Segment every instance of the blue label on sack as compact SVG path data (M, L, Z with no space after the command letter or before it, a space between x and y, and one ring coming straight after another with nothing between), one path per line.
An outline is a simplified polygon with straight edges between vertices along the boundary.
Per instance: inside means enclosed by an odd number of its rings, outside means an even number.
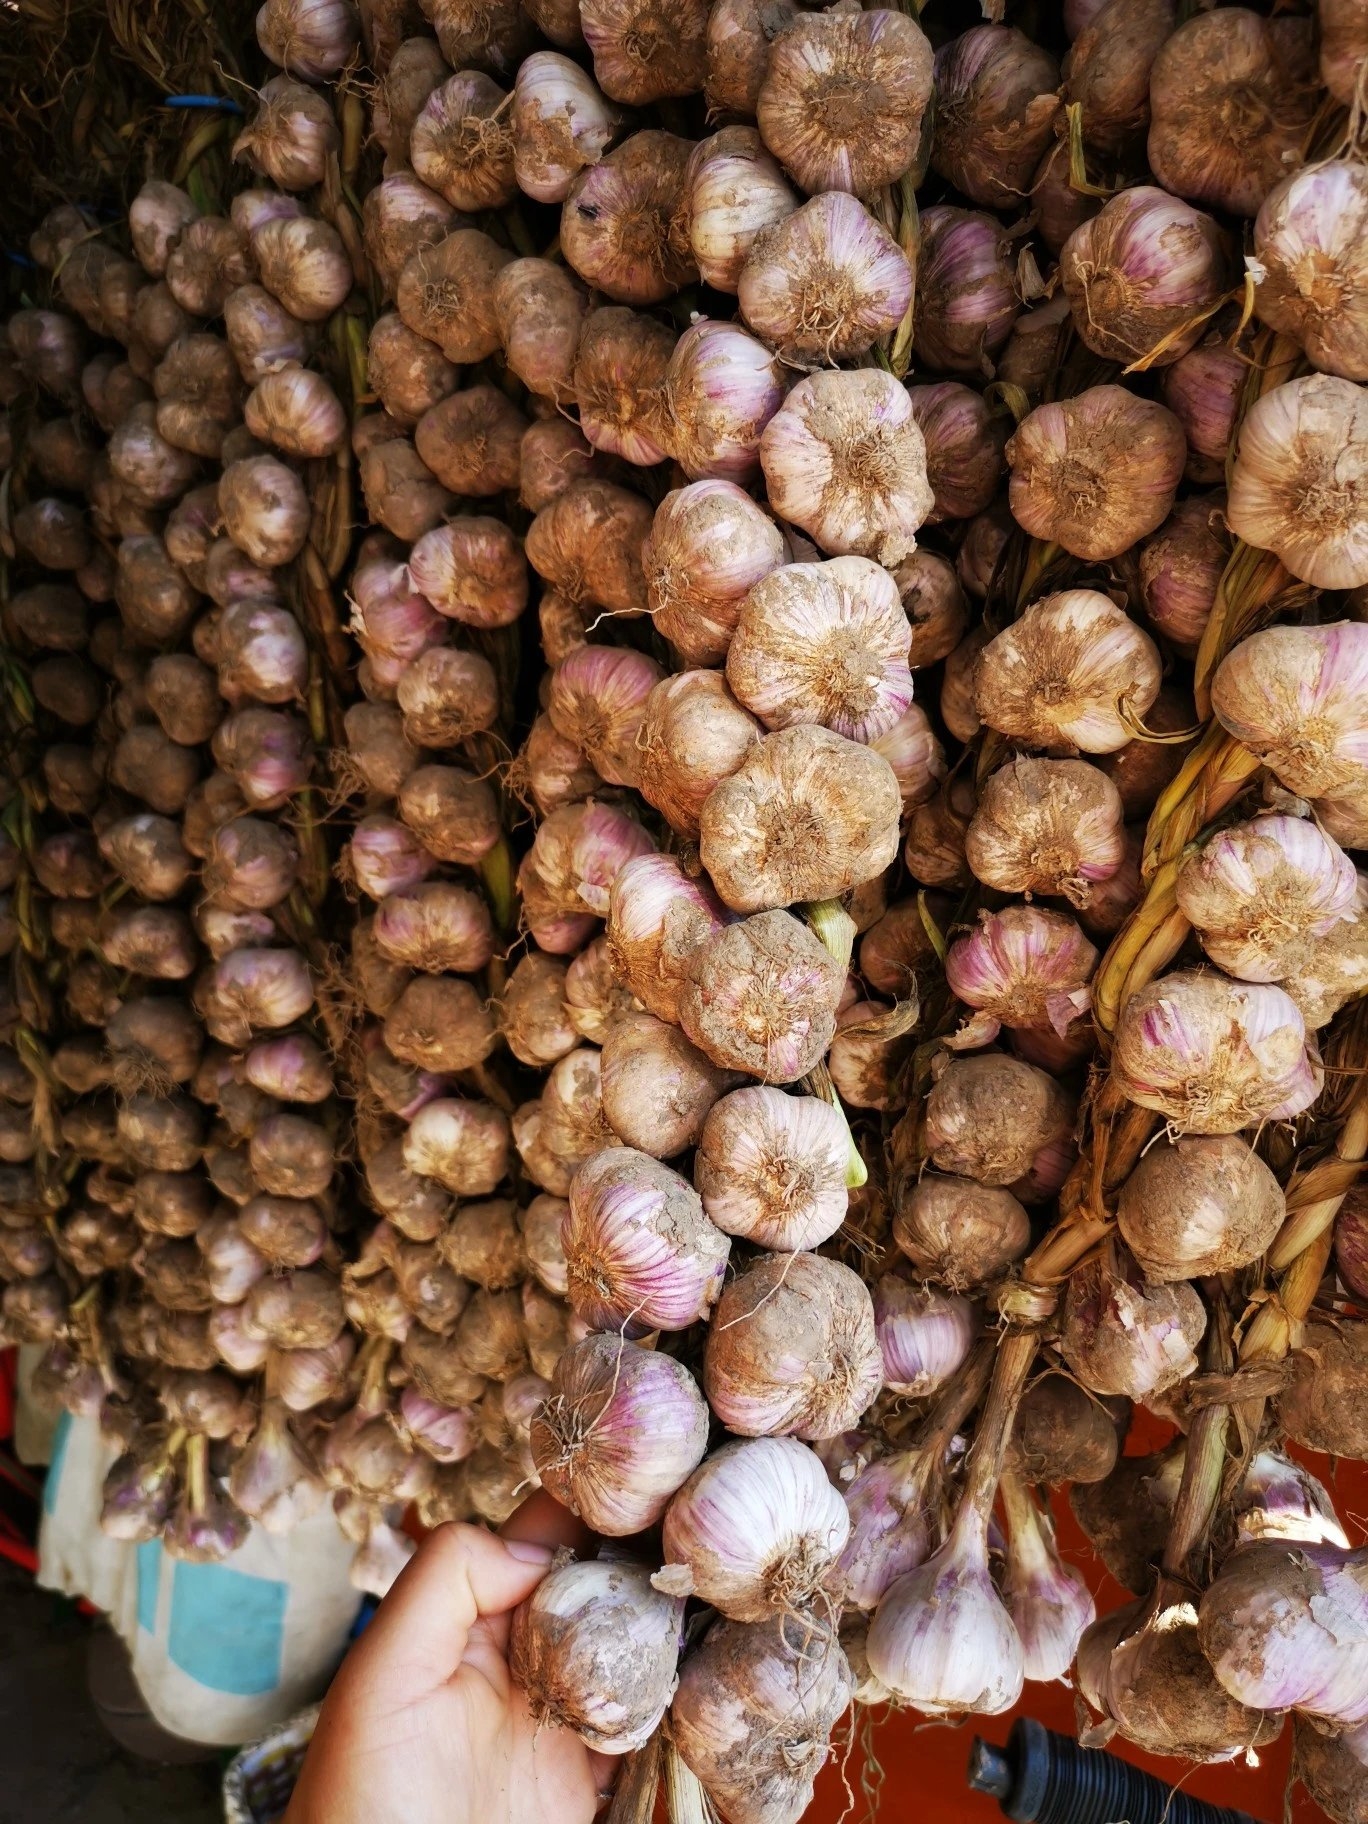
M178 1562L174 1570L168 1648L170 1661L203 1686L232 1696L249 1697L272 1691L280 1684L288 1587L284 1582L248 1575L223 1565Z
M70 1413L64 1410L60 1415L53 1433L48 1469L43 1494L43 1509L49 1515L54 1511L66 1452L72 1427L72 1418Z
M150 1635L155 1635L159 1601L162 1548L160 1541L154 1540L139 1544L136 1549L136 1592L137 1626Z

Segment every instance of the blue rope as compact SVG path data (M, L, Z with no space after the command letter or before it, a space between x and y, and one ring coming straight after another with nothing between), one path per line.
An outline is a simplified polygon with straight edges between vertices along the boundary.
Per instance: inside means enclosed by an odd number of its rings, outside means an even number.
M175 108L192 109L221 110L243 116L244 110L240 105L229 98L209 95L186 94L188 95L169 95L164 98L164 105Z
M23 254L7 249L3 250L5 259L15 266L31 270L36 270L36 262Z

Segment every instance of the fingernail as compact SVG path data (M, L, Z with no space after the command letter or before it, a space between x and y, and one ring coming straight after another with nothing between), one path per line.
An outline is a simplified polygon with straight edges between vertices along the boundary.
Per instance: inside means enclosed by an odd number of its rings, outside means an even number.
M519 1561L529 1564L545 1566L550 1564L555 1554L553 1548L537 1542L520 1540L505 1540L504 1544L509 1554Z

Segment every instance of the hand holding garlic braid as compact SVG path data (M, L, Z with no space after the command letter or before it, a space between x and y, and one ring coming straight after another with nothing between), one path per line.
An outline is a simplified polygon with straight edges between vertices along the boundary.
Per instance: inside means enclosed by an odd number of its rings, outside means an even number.
M432 1533L403 1573L333 1683L286 1816L286 1824L475 1824L588 1824L611 1784L614 1763L589 1751L570 1730L536 1719L525 1695L512 1684L507 1658L511 1613L546 1577L556 1545L581 1541L583 1532L565 1511L539 1495L520 1508L500 1539L478 1527L448 1524Z

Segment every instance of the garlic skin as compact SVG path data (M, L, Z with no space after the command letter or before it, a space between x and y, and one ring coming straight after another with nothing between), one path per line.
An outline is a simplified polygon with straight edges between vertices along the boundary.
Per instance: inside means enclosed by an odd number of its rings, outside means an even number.
M1122 1008L1114 1040L1113 1075L1119 1089L1142 1106L1157 1109L1182 1133L1230 1134L1263 1121L1289 1119L1312 1104L1321 1086L1320 1062L1308 1045L1301 1015L1287 994L1276 986L1237 983L1207 972L1175 972L1138 990Z
M1139 185L1121 191L1071 234L1060 254L1060 277L1072 307L1076 332L1091 350L1124 364L1152 356L1155 365L1169 365L1196 345L1205 329L1205 319L1227 289L1228 273L1224 237L1214 220L1154 186Z
M776 1613L799 1609L817 1595L825 1575L844 1547L850 1527L845 1504L812 1451L791 1437L731 1441L712 1453L681 1487L666 1511L662 1532L663 1569L653 1581L676 1595L692 1594L734 1621L763 1622Z
M974 1306L962 1297L926 1286L916 1286L894 1274L886 1274L875 1284L873 1298L875 1327L883 1364L883 1387L909 1398L924 1398L946 1384L965 1362L979 1331L979 1315Z
M738 300L744 320L790 365L833 365L866 353L880 339L895 331L912 305L914 281L911 263L899 244L856 198L841 190L819 195L764 229L751 241L747 256L736 272Z
M932 1163L941 1171L969 1177L986 1186L1013 1186L1017 1195L1038 1154L1071 1137L1077 1112L1073 1098L1045 1072L1025 1062L997 1053L945 1060L927 1099L925 1110L925 1143Z
M815 1096L791 1096L766 1084L736 1089L715 1103L705 1119L694 1157L694 1180L706 1215L723 1232L784 1253L816 1248L835 1234L845 1219L848 1203L849 1136L840 1111Z
M661 680L650 693L638 732L637 789L679 834L696 840L702 807L713 788L734 772L760 737L760 724L735 699L721 673L704 670L684 670Z
M1029 1489L1010 1472L1003 1478L1002 1495L1008 1518L1007 1570L1005 1591L1014 1626L1022 1645L1026 1678L1039 1681L1065 1680L1073 1663L1081 1637L1097 1616L1094 1600L1079 1571L1060 1557L1048 1511L1042 1513Z
M709 1109L736 1080L730 1073L715 1068L678 1028L646 1012L622 1016L605 1036L602 1057L602 1089L604 1116L623 1142L661 1159L674 1157L696 1145Z
M916 548L915 533L934 508L934 497L926 477L925 445L905 388L890 374L875 368L815 374L799 382L766 426L758 447L769 499L777 515L805 530L829 555L855 554L892 566L909 556Z
M647 600L657 628L689 665L710 666L723 664L742 603L752 587L786 560L787 549L780 529L737 484L724 479L705 479L668 493L657 508L641 550Z
M918 1273L958 1292L1001 1275L1028 1250L1031 1224L1024 1208L1008 1190L977 1183L974 1179L924 1172L900 1206L894 1218L892 1240Z
M759 238L794 213L800 200L753 127L732 125L700 142L691 156L687 177L687 213L689 240L704 283L734 294ZM774 345L761 323L752 322L743 305L742 314L757 332Z
M1087 1261L1070 1277L1065 1298L1059 1346L1067 1364L1084 1387L1099 1395L1119 1395L1141 1402L1163 1393L1197 1370L1195 1348L1206 1328L1206 1312L1195 1289L1184 1281L1150 1285L1123 1247L1113 1241L1101 1257Z
M536 1718L571 1729L588 1747L602 1754L621 1755L642 1747L658 1727L676 1687L676 1670L683 1629L684 1603L653 1590L648 1569L618 1559L556 1565L514 1614L509 1641L509 1670Z
M765 1255L724 1289L705 1347L703 1382L711 1409L734 1434L752 1437L792 1435L809 1441L834 1436L855 1426L878 1392L885 1371L871 1298L859 1276L837 1262L812 1253Z
M1353 1727L1368 1720L1368 1697L1362 1676L1363 1655L1368 1645L1368 1552L1302 1542L1293 1549L1278 1540L1247 1545L1229 1558L1199 1603L1198 1628L1201 1646L1223 1688L1239 1701L1252 1707L1279 1711L1294 1708L1325 1722Z
M518 186L536 201L547 204L562 203L580 171L598 162L620 130L621 112L609 103L590 76L570 58L554 51L535 51L519 65L513 93L512 118L514 171Z
M1271 1171L1243 1141L1233 1136L1188 1137L1152 1144L1121 1187L1117 1199L1118 1230L1148 1278L1159 1283L1233 1271L1258 1259L1269 1248L1287 1214L1284 1195Z
M1361 1824L1368 1785L1368 1726L1363 1725L1336 1735L1325 1735L1314 1721L1293 1716L1294 1739L1291 1776L1300 1781L1313 1802L1340 1824ZM1321 61L1324 66L1328 52L1323 48Z
M1317 1030L1326 1025L1340 1009L1368 989L1368 877L1359 874L1354 917L1337 923L1326 936L1309 941L1295 974L1283 984L1298 1007L1309 1030ZM1327 801L1321 801L1322 815Z
M1309 819L1274 814L1221 830L1181 865L1175 886L1179 909L1192 924L1209 959L1238 979L1255 982L1281 981L1300 972L1308 940L1327 936L1342 920L1355 917L1359 881L1351 859Z
M1286 177L1263 198L1254 227L1255 308L1263 322L1298 341L1316 370L1356 381L1368 380L1368 257L1363 250L1368 234L1368 183L1359 164L1333 158Z
M889 1690L927 1715L998 1714L1012 1707L1020 1695L1024 1674L1024 1649L995 1589L989 1567L985 1519L965 1500L945 1544L922 1565L895 1581L880 1600L866 1641L870 1670Z
M616 976L650 1012L663 1020L677 1022L689 958L728 922L726 910L704 882L693 880L673 857L647 854L629 860L612 883L608 906L608 956Z
M965 836L965 856L977 879L1004 892L1059 894L1081 910L1089 905L1095 884L1107 880L1119 870L1125 850L1120 794L1105 773L1083 761L1020 759L1010 761L987 780Z
M1368 1460L1368 1426L1364 1425L1361 1392L1364 1381L1365 1341L1360 1323L1313 1319L1306 1324L1297 1353L1293 1357L1293 1376L1277 1400L1278 1421L1288 1438L1305 1448L1357 1460Z
M564 1231L570 1300L577 1312L596 1327L641 1335L652 1329L683 1329L710 1311L721 1290L731 1243L704 1216L700 1201L685 1179L645 1154L621 1146L596 1153L576 1172L570 1188L570 1208Z
M1019 524L1035 537L1061 544L1071 555L1093 561L1115 558L1160 525L1171 510L1186 458L1186 444L1178 420L1165 408L1112 384L1089 388L1071 398L1037 407L1022 423L1007 445L1010 509Z
M590 1335L566 1350L559 1360L547 1396L532 1419L531 1450L544 1487L597 1533L625 1538L657 1523L673 1496L706 1455L709 1427L708 1408L691 1373L680 1363L662 1352L643 1349L616 1336Z
M1241 642L1223 659L1212 680L1212 709L1224 728L1256 753L1289 791L1306 798L1335 797L1361 791L1368 776L1368 737L1358 705L1368 669L1368 624L1343 620L1319 627L1273 627L1256 632Z
M1020 309L1011 245L996 217L939 204L921 213L917 272L917 303L913 348L920 361L935 372L958 373L986 378L992 374L992 359L1005 344Z
M1030 605L1018 620L986 644L973 671L976 712L985 723L1019 741L1050 750L1114 753L1125 746L1159 694L1162 661L1152 641L1110 598L1092 589L1073 589L1050 595Z
M1168 192L1235 214L1253 217L1265 195L1299 157L1318 104L1309 20L1289 18L1268 20L1243 7L1190 18L1168 37L1155 57L1150 74L1150 124L1146 150L1150 169Z
M719 1067L744 1071L771 1083L790 1083L809 1073L822 1058L836 1030L836 1009L845 984L843 969L815 936L788 913L771 910L731 925L700 946L690 957L679 1005L679 1021L692 1041Z
M739 700L770 729L814 722L859 743L869 743L892 728L911 703L913 685L907 662L911 632L895 580L879 566L861 557L839 557L823 563L782 566L758 583L743 602L727 656L726 679Z
M902 176L917 159L924 114L932 96L934 60L930 44L914 20L891 10L875 9L867 13L801 14L771 45L768 66L757 98L756 115L765 143L807 193L843 190L867 199Z
M1059 105L1060 71L1054 59L1015 28L988 24L973 27L937 50L935 64L937 107L931 166L968 199L988 209L1012 209L1029 190L1038 160L1050 142Z
M649 130L633 134L596 164L578 174L564 198L560 238L565 259L586 283L605 293L612 301L642 307L662 301L698 275L693 257L676 247L675 223L683 202L686 169L692 150L691 142L665 132Z
M748 753L737 770L710 793L700 815L699 854L722 901L735 912L751 912L837 897L882 873L897 853L902 798L894 771L882 756L823 727L802 723L764 736Z
M763 452L762 435L784 402L785 378L781 365L762 342L737 325L703 319L695 322L678 341L666 370L664 407L675 455L691 481L709 478L746 482L754 476Z
M1063 1037L1072 1023L1089 1012L1089 985L1098 953L1069 915L1027 905L1008 905L996 914L980 909L978 929L953 943L945 959L946 980L953 993L967 1005L1008 1028L1048 1029Z
M1242 422L1231 478L1226 516L1232 532L1258 548L1273 551L1295 578L1324 589L1353 589L1368 581L1368 487L1363 480L1368 449L1368 390L1334 375L1312 374L1273 389L1251 404Z

